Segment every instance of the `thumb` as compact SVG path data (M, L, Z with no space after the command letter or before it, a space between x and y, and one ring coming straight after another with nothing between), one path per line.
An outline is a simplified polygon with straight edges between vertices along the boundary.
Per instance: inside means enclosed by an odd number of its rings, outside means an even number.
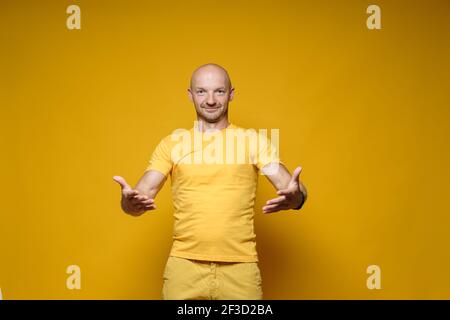
M113 180L120 184L122 190L124 191L131 190L131 188L127 183L123 177L119 176L115 176L114 175Z
M291 182L298 182L300 173L301 173L302 169L302 166L301 168L300 166L296 168L293 173L291 180Z

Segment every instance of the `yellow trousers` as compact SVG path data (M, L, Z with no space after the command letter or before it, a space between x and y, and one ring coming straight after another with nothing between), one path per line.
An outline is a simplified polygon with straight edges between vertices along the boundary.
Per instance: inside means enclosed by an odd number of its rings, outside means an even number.
M263 299L260 270L257 262L217 262L195 260L172 256L169 256L164 270L163 279L162 299L167 300L259 300Z

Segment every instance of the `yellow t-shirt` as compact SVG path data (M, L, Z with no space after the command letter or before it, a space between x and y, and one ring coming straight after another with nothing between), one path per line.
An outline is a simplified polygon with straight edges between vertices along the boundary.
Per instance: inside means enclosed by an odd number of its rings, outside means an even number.
M152 154L147 170L156 170L171 178L171 187L174 211L173 244L169 255L191 259L213 261L240 262L253 262L258 261L256 249L256 236L254 232L254 208L258 176L261 168L270 162L281 163L278 157L278 150L265 135L257 134L257 147L253 135L249 135L243 140L236 137L245 130L230 123L227 128L211 133L200 132L195 126L189 130L180 130L162 139Z

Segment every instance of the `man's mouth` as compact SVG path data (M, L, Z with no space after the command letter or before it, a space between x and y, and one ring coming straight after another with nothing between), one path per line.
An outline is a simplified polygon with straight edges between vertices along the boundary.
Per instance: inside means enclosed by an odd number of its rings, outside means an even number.
M213 112L221 108L217 107L213 108L207 107L208 108L203 108L208 112Z

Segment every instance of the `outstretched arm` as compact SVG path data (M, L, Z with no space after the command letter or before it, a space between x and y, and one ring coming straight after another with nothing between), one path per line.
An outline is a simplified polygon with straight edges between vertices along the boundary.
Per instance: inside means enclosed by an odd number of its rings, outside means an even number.
M125 213L135 216L139 216L147 211L156 209L156 204L154 203L154 199L166 180L166 176L160 172L155 170L147 170L137 183L133 190L123 177L119 176L114 176L113 179L120 184L122 193L121 206Z
M262 168L262 171L277 190L279 197L269 200L263 208L263 213L270 213L279 211L292 209L299 210L303 205L307 197L307 191L304 185L300 182L299 177L302 168L298 167L295 169L292 177L289 172L283 164L279 163L270 163Z

